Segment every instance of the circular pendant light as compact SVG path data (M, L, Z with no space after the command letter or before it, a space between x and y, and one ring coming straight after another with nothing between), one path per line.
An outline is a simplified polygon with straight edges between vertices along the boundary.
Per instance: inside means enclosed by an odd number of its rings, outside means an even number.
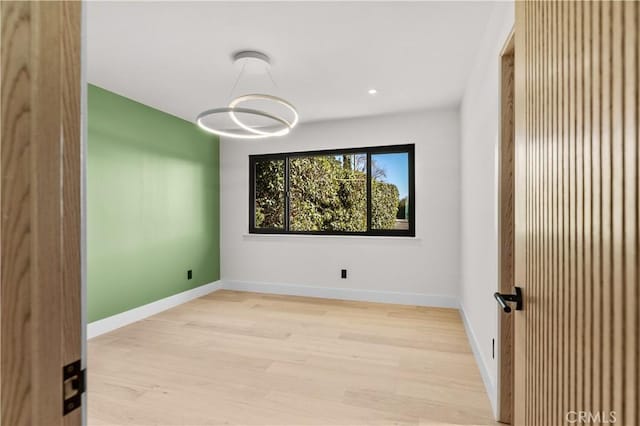
M260 139L287 135L298 124L299 116L294 106L284 99L273 95L260 93L251 93L234 97L227 106L205 110L196 117L196 122L199 127L206 131L223 137L241 139ZM265 53L254 51L242 51L233 55L233 62L241 67L239 75L231 91L232 94L245 72L249 74L264 74L268 75L272 84L277 87L270 72L270 59ZM222 119L229 118L231 122L227 125L217 124L210 122L216 118ZM256 101L261 103L261 108L245 108L244 105Z
M288 134L293 127L295 127L298 122L299 118L297 111L290 103L283 99L275 96L262 94L249 94L237 97L230 102L229 107L232 109L229 113L231 118L235 124L245 130L259 135L270 136L280 136ZM283 122L286 123L286 127L284 128L273 131L266 131L246 125L237 116L233 109L245 102L258 100L273 102L283 106L290 111L292 116L291 120L287 120L281 117Z
M204 111L196 117L196 124L203 130L216 135L225 137L243 139L259 139L271 136L281 136L287 134L290 130L289 123L280 117L259 110L244 108L223 107L221 108L216 108ZM280 132L285 132L280 134L263 134L255 133L255 129L244 125L240 127L249 132L235 131L231 129L220 129L205 123L205 119L214 116L223 114L235 118L237 113L248 114L269 119L285 127Z

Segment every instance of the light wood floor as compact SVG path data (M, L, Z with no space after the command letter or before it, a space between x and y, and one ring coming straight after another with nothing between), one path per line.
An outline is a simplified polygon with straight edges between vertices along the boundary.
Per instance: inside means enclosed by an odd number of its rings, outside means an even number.
M219 291L92 340L88 344L88 420L91 425L401 425L493 424L489 403L458 312L451 309L429 308L223 291Z

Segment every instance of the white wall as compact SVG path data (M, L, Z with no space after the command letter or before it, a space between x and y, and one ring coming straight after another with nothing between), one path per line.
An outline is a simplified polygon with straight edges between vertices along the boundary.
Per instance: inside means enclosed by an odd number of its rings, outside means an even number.
M236 282L239 288L247 283L288 284L313 289L310 294L324 294L347 298L362 298L382 301L457 306L460 264L459 257L460 232L459 114L455 108L433 111L422 111L399 115L352 119L299 125L290 136L259 141L223 140L221 144L221 272L224 283ZM403 144L416 143L416 238L319 236L272 236L248 235L248 155L253 154L367 146ZM349 277L345 280L340 278L340 268L348 268ZM286 292L299 292L300 288L284 287ZM321 292L337 288L348 289L340 292ZM271 286L269 292L284 288Z
M499 130L499 54L514 24L514 3L497 3L466 88L461 107L461 174L462 184L461 217L462 236L461 241L462 267L461 304L472 343L477 351L478 361L495 413L497 409L497 359L492 359L492 339L496 337L496 349L497 353L498 312L495 301L492 296L498 287L498 255L497 198Z

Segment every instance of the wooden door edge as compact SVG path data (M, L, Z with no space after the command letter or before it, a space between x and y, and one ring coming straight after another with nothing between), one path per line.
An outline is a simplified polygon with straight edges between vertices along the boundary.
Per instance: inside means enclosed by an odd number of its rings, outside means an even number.
M512 28L500 52L500 137L499 148L498 235L499 246L498 261L498 291L502 293L511 293L514 284L515 228L514 196L515 186L515 115L514 111L515 101L515 77L514 73L515 29ZM499 313L498 352L498 395L497 420L503 423L512 423L514 406L513 393L514 342L513 335L513 315Z

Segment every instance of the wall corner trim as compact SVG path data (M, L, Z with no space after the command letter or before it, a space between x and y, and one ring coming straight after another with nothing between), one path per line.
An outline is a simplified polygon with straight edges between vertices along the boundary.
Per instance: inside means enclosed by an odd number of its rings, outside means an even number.
M397 304L451 308L459 308L457 296L437 295L418 293L396 292L347 288L342 288L284 283L256 282L228 280L223 280L223 288L230 290L285 295L311 297L369 302Z
M462 303L460 303L459 308L460 314L462 318L465 330L477 364L490 402L494 417L494 419L498 420L498 406L497 389L489 373L487 366L480 350L479 343L469 321Z
M141 320L166 310L203 296L216 291L222 289L222 282L218 280L153 302L88 324L86 332L87 339L91 339L98 336Z

